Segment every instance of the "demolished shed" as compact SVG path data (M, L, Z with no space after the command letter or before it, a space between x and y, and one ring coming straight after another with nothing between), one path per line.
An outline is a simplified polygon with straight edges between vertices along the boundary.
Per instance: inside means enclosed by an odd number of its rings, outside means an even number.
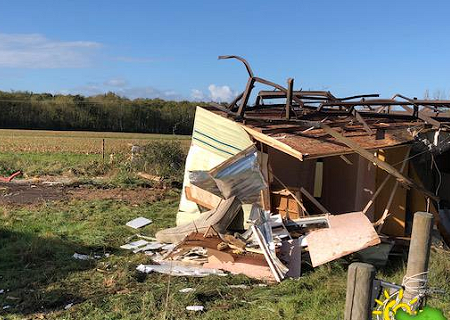
M390 99L380 99L374 94L337 98L329 92L293 90L293 79L288 79L287 88L255 76L250 66L244 59L234 56L226 56L221 59L235 58L243 62L249 74L246 89L228 105L211 103L209 107L197 107L191 145L186 162L183 190L177 220L178 227L170 231L162 231L159 236L170 233L182 238L193 232L203 232L210 226L216 226L215 232L221 237L224 233L238 231L246 241L248 233L253 233L253 241L258 243L276 278L288 273L275 262L280 251L271 244L276 235L281 242L298 238L305 240L302 246L309 249L314 266L380 243L408 239L413 214L417 211L431 212L445 241L450 244L450 193L447 187L450 183L450 101L410 99L398 94ZM238 199L241 203L240 213L235 211L217 228L217 217L210 217L220 208L231 199ZM274 216L281 217L283 228L278 232L270 220ZM271 87L273 91L263 90L255 93L253 89L257 83ZM333 252L317 252L321 246L333 247ZM260 207L260 215L255 218L255 206ZM256 97L254 105L248 103L252 95ZM345 233L352 241L343 241ZM207 225L208 218L215 223ZM318 221L325 216L325 223Z

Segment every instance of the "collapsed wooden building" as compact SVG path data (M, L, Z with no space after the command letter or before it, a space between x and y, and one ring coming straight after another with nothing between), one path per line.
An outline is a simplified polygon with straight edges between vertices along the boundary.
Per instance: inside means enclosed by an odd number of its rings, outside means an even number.
M255 203L271 215L280 215L288 230L291 222L303 226L322 217L332 218L341 228L341 232L312 237L308 241L309 250L330 252L314 252L314 266L356 251L349 242L363 241L364 245L359 249L380 243L407 244L413 215L417 211L433 212L437 228L446 243L450 245L450 101L411 99L398 94L390 99L381 99L375 94L338 98L329 92L293 90L294 79L288 79L286 87L255 76L251 68L245 60L236 56L225 56L221 59L235 58L243 62L250 75L245 90L227 105L212 103L207 107L197 107L191 145L186 162L184 183L177 220L178 226L186 226L208 212L213 211L224 201L236 196L243 205L226 227L231 230L250 230L249 222ZM268 86L273 89L253 92L256 83ZM368 220L376 234L367 228L361 216ZM255 97L255 104L249 103L251 97Z

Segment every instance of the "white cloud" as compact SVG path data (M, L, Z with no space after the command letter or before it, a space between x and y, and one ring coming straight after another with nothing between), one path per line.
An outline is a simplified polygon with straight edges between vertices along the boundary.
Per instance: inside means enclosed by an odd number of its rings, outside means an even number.
M111 91L122 97L126 97L130 99L142 98L146 98L153 99L158 98L166 100L175 100L177 101L186 99L182 95L175 91L171 90L166 90L164 91L150 86L138 87L117 87L112 90L105 85L108 81L105 81L104 85L96 83L89 83L83 86L76 87L71 89L64 89L59 91L59 93L72 94L80 94L86 96L93 96L106 93Z
M230 87L225 85L223 86L217 86L214 84L212 84L208 86L209 93L210 91L210 96L212 101L221 102L229 102L237 95L236 92L233 92Z
M205 100L205 94L200 90L196 89L192 89L191 92L191 99L195 101L201 101Z
M94 54L102 45L100 43L88 41L63 41L51 40L40 34L8 34L0 33L0 67L25 68L82 68L90 65Z
M168 100L183 100L183 96L175 91L171 90L163 91L153 87L149 86L143 87L130 87L121 89L116 91L119 95L127 97L131 99L142 98L148 98L152 99L157 98Z
M128 83L125 79L121 78L113 78L104 82L105 87L106 86L115 87L124 87L128 85Z

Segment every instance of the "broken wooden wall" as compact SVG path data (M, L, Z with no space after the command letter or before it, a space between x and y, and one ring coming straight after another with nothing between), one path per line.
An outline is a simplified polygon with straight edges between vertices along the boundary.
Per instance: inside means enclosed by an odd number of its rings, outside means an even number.
M329 210L333 213L341 213L357 211L361 211L369 200L375 190L376 174L375 167L367 160L356 154L351 154L345 156L348 161L344 161L341 157L337 156L323 158L324 167L322 195L320 202ZM372 222L373 219L373 207L367 215Z
M386 220L382 229L382 232L388 235L401 237L405 236L406 206L407 190L398 184L389 212L390 216ZM409 150L410 146L400 146L395 148L381 149L376 153L379 159L399 168L399 164L401 164ZM396 183L395 178L390 178L380 193L375 201L375 220L378 220L382 216L390 197ZM376 184L378 188L388 175L384 170L377 168L376 173ZM406 166L403 172L404 176L408 176L408 166Z

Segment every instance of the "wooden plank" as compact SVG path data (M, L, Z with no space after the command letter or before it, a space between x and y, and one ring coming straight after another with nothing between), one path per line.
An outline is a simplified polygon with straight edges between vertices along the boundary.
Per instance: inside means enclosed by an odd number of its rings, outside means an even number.
M297 202L304 212L304 213L308 214L308 213L302 202L294 193L290 191L284 183L270 171L274 179L277 180L294 199Z
M262 174L268 186L268 188L263 189L260 191L261 195L261 204L263 209L266 210L270 210L271 205L270 198L270 183L269 179L268 160L268 153L264 153L263 150L263 145L264 144L260 143L260 151L258 151L258 158Z
M372 130L363 118L359 112L355 109L353 109L353 114L359 123L360 122L363 126L364 130L369 134L373 134L373 132Z
M423 111L418 110L417 115L418 118L424 121L429 124L433 125L435 127L439 128L441 125L442 124L438 121L425 114ZM410 108L410 107L403 105L400 106L405 110L409 112L414 113L413 109Z
M199 205L208 209L212 209L216 208L223 199L216 195L200 188L194 185L190 185L185 187L185 194L187 199L196 203Z
M242 128L251 136L256 140L283 152L292 156L302 161L303 161L303 155L302 153L283 143L269 136L248 127L242 124Z
M328 210L310 194L307 190L302 187L300 190L315 206L325 214L330 213L330 211Z
M387 184L388 180L392 177L391 175L387 175L376 191L366 205L362 212L363 212L365 215L375 201L375 200L383 189L386 184Z
M383 170L392 175L402 184L407 187L411 187L416 189L420 191L428 197L435 200L439 199L436 195L430 192L424 188L416 184L414 181L400 173L400 172L389 164L381 160L376 157L370 152L364 149L360 146L349 139L345 137L327 125L320 123L321 128L327 133L333 137L338 141L343 143L360 155L373 163Z
M344 155L340 155L339 157L345 162L349 165L353 165L353 163Z
M365 207L362 212L365 214L366 214L369 209L384 187L392 176L391 175L387 175L374 194ZM410 153L410 149L409 149L405 156L403 163L407 163L408 162L407 159L408 158ZM401 169L402 173L404 169Z
M384 211L381 217L375 224L377 227L377 232L380 233L386 219L388 218L391 205L392 205L393 200L398 188L399 183L397 179L393 187ZM400 172L403 173L405 169L408 162L407 160L409 156L411 148L410 147L406 153L405 152L405 157L401 167Z

